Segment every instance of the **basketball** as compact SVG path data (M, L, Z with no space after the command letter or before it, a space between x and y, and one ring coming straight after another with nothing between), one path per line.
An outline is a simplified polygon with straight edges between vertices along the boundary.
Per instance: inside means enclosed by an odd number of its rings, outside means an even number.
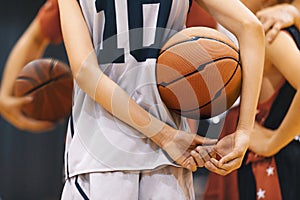
M240 95L242 77L241 70L241 66L239 58L239 50L233 42L224 34L214 29L206 27L191 27L183 30L173 35L163 46L161 50L157 61L156 78L158 90L163 101L168 109L183 116L194 119L206 119L221 114L230 108Z
M39 120L57 121L62 119L70 114L72 104L73 82L72 74L68 65L58 60L50 58L42 58L29 62L20 72L15 82L14 89L14 96L20 97L28 95L33 97L33 99L29 104L25 104L21 111L27 116Z

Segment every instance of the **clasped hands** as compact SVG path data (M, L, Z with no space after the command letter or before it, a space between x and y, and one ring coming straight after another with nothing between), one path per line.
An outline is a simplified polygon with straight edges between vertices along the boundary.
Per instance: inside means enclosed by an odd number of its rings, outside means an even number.
M241 131L237 131L233 133L226 136L219 140L216 144L212 145L204 145L198 146L193 150L191 151L191 155L196 163L198 167L206 167L210 171L222 175L226 175L233 171L233 170L237 169L241 166L243 158L249 146L249 135Z

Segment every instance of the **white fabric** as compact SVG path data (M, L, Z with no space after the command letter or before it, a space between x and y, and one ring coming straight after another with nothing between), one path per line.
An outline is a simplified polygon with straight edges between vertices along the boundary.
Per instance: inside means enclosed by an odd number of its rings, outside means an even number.
M74 129L74 137L71 136L71 130L69 125L65 152L66 173L68 177L84 173L125 170L138 170L153 169L163 165L174 165L172 161L158 146L131 127L115 118L89 97L75 83L74 90L74 103L73 107ZM181 124L175 124L174 119L163 104L157 89L155 75L156 58L151 57L142 62L138 62L130 51L130 46L128 14L129 7L139 5L142 1L114 0L118 35L116 35L118 48L124 50L125 63L103 64L99 66L107 75L125 90L136 102L153 115L172 126L180 129L189 130L185 119L181 119ZM144 39L143 44L148 45L154 42L153 34L157 34L157 30L154 24L158 23L157 17L160 13L166 14L166 6L162 6L165 2L172 1L170 12L167 18L166 28L158 31L163 33L160 40L164 41L178 31L184 28L189 4L189 0L157 0L156 3L151 3L147 0L142 9L144 13L142 21L150 27L143 27ZM95 1L87 0L80 0L82 10L91 33L96 53L100 53L105 44L103 43L105 23L112 23L104 11L97 12L95 5ZM112 0L100 0L107 6L112 6ZM99 61L103 60L103 57L99 57ZM145 52L146 56L148 51Z
M195 200L192 182L192 173L182 168L172 167L168 166L157 170L140 172L139 171L123 172L90 173L90 174L81 175L68 179L64 187L64 191L62 195L62 200L109 200L161 200Z

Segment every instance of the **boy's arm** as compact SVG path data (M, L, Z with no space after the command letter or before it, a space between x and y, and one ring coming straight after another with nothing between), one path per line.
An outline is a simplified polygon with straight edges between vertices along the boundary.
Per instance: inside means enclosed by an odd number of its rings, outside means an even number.
M224 171L229 172L237 168L241 165L244 155L249 145L250 134L254 125L255 116L261 84L265 51L265 43L264 32L260 22L251 11L246 8L241 2L233 0L220 1L216 0L196 0L200 5L204 6L209 13L222 25L236 36L239 42L241 62L243 68L242 73L243 80L242 84L241 101L239 120L236 132L234 134L234 146L233 150L218 161L212 158L212 162L208 162L207 168L213 172L224 174Z
M13 47L6 62L1 82L0 101L0 112L5 119L13 125L20 129L29 131L38 132L47 130L53 127L53 123L42 121L38 121L24 116L20 108L25 104L31 101L31 97L23 97L19 98L13 97L13 86L16 78L20 70L29 62L35 59L42 57L47 46L51 43L57 44L61 43L62 39L60 28L58 6L56 0L48 0L41 8L36 16L29 26L21 36Z
M22 130L26 130L35 132L39 132L45 130L53 128L53 124L49 122L39 121L26 117L21 111L22 106L27 103L31 101L31 97L23 97L19 98L13 97L13 88L15 80L20 70L30 61L40 57L43 53L48 43L49 42L39 35L39 27L38 23L35 19L17 42L13 48L7 60L3 74L1 83L0 100L0 111L3 117L10 123L16 127Z
M1 87L1 95L12 95L13 84L20 70L29 62L35 59L42 57L46 48L50 43L57 44L62 43L62 37L60 27L59 15L58 6L57 0L48 0L40 9L37 15L22 35L14 46L9 55L6 63L2 79Z
M254 131L254 137L257 137L250 146L251 150L258 154L265 156L270 156L275 154L279 151L294 139L300 132L300 117L299 113L300 107L300 81L299 76L300 72L300 68L299 64L300 60L300 55L299 50L296 45L294 41L289 34L281 30L278 35L274 41L266 46L266 55L276 68L291 85L296 91L290 106L284 118L279 127L275 130L270 130L260 126L256 124ZM259 142L254 142L259 140Z

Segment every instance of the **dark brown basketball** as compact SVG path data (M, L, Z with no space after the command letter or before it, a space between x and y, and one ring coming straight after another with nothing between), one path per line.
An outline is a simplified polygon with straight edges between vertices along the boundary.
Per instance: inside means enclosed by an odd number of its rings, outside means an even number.
M222 113L232 106L240 94L241 84L241 65L239 59L239 50L231 40L222 33L214 29L205 27L191 27L183 30L177 33L169 39L163 47L158 58L156 72L158 88L162 99L169 109L185 117L196 119L204 119L212 117Z
M41 58L33 61L27 64L20 72L15 82L14 89L14 95L19 97L28 95L34 97L31 103L25 105L22 109L23 113L29 117L40 120L58 121L69 115L71 110L72 102L73 84L73 80L71 72L69 66L62 62L61 61L49 58Z

